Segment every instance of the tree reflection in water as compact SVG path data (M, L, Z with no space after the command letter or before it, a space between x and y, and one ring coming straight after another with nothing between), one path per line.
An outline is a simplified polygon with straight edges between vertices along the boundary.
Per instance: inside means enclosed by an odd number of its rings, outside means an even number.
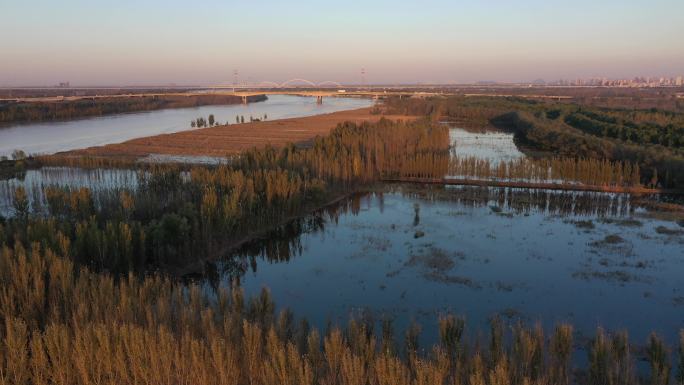
M535 213L552 216L583 217L593 216L600 217L624 217L633 214L638 207L629 194L585 192L570 192L508 188L476 187L468 186L458 187L394 185L386 188L386 192L399 193L408 198L432 201L452 202L460 208L479 208L489 206L512 213L525 215ZM256 273L259 259L272 263L288 262L303 253L302 235L325 231L326 225L337 224L340 216L348 214L356 216L360 212L364 199L371 197L377 198L381 213L383 208L382 191L373 193L358 193L303 217L294 219L261 236L246 243L230 255L218 262L216 267L209 268L205 277L214 287L218 287L220 280L234 281L238 284L248 271Z

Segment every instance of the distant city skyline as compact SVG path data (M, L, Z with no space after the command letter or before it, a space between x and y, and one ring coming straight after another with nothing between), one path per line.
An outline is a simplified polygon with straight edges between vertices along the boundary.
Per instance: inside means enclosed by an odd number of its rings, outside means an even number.
M361 67L369 84L470 83L481 81L521 83L542 79L549 83L560 79L632 79L636 77L675 78L684 74L683 22L684 3L676 0L620 0L560 2L533 0L447 1L443 0L409 1L323 2L306 1L284 2L265 0L258 3L211 0L191 5L181 1L127 0L109 4L82 0L40 1L4 3L0 10L0 67L0 86L52 86L69 81L70 86L204 85L233 83L233 69L239 69L241 80L281 82L298 76L317 82L331 80L346 84L362 84Z
M148 86L171 87L188 87L199 86L227 88L234 87L262 87L266 88L295 87L329 87L354 86L410 86L433 85L453 86L504 85L566 86L570 87L581 86L637 87L684 87L684 75L670 77L656 76L637 76L629 78L616 78L600 77L569 79L557 79L553 80L537 79L529 81L511 82L499 82L483 80L467 83L444 82L440 83L421 82L389 83L341 83L329 80L315 82L305 78L295 78L284 81L261 80L235 78L232 83L227 82L207 84L181 84L175 83L138 85L114 84L86 85L73 85L68 81L60 82L56 84L36 86L14 86L18 88L24 87L31 88L39 87L52 88L63 88L120 87L143 87ZM1 86L0 88L12 88Z

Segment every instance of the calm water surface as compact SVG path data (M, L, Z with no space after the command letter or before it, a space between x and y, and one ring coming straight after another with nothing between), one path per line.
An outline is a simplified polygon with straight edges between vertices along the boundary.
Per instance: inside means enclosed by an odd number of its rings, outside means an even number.
M139 181L137 170L118 169L86 169L67 167L43 167L39 169L28 170L19 177L4 180L0 180L0 215L7 217L14 214L12 206L16 188L23 187L32 201L38 202L41 206L46 207L44 188L48 186L58 186L76 189L84 187L96 192L112 189L136 189Z
M469 188L439 188L437 194L396 191L358 197L334 215L322 213L274 233L269 241L255 242L219 264L218 284L226 285L237 277L248 295L256 295L264 287L270 288L276 304L312 321L318 328L325 328L329 321L343 326L352 316L371 315L377 320L388 317L400 331L413 319L422 324L426 341L434 342L437 336L436 320L439 314L449 312L465 316L471 331L487 330L488 318L498 314L506 321L542 322L548 329L561 320L573 323L581 335L592 335L599 324L610 330L627 329L636 342L643 342L651 330L659 331L673 341L679 329L684 327L684 229L674 222L652 218L644 211L630 206L627 197L603 194L574 194Z
M39 153L50 154L57 152L121 142L135 138L182 131L191 129L190 122L199 117L207 118L212 113L219 122L235 123L237 115L244 116L247 121L251 115L257 119L267 115L269 120L316 115L371 106L372 102L370 99L327 97L322 105L318 105L315 98L281 95L270 95L267 101L242 105L217 105L189 108L169 109L147 112L124 114L60 122L25 124L0 128L0 156L9 156L14 150L19 149L31 154Z
M508 321L541 322L550 330L556 322L572 322L577 329L580 343L600 325L610 330L627 329L636 343L643 343L652 329L660 332L672 342L684 324L684 228L672 220L659 219L635 205L629 195L467 187L423 188L405 186L383 193L358 196L339 206L295 222L272 233L270 241L256 241L218 263L217 272L210 281L212 285L225 285L237 278L248 295L256 295L265 287L270 289L276 303L324 329L330 322L343 326L351 317L392 318L398 334L413 320L423 325L423 342L432 344L437 338L436 319L446 311L466 317L472 335L487 330L490 317L497 315ZM516 147L510 134L491 132L473 132L453 127L450 134L456 155L507 161L525 156Z

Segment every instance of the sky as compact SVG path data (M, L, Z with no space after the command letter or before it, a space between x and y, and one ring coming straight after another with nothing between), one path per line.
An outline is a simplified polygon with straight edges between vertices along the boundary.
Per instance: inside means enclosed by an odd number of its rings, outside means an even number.
M671 76L684 75L684 0L385 0L347 1L223 0L197 1L157 0L0 0L0 86L48 86L68 81L74 86L121 85L194 85L233 84L233 70L238 70L240 83L280 82L299 77L318 82L329 80L349 84L362 82L361 69L365 69L365 81L372 84L467 83L478 81L518 82L598 77L629 78L636 76Z

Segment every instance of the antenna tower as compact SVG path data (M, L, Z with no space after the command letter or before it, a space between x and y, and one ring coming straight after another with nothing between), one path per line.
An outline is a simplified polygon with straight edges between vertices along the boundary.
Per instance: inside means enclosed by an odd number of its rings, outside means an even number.
M239 70L235 69L233 71L233 93L235 93L236 88L238 84L238 71Z

